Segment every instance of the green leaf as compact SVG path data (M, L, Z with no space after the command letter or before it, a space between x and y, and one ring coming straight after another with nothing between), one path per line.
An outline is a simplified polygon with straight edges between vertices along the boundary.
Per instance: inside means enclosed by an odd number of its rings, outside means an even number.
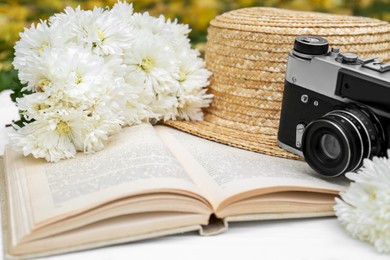
M0 92L4 90L9 89L13 91L10 96L12 101L15 102L17 98L21 97L25 94L29 94L32 92L26 91L22 92L22 89L25 85L21 83L18 77L18 72L14 69L6 71L0 71ZM29 123L22 114L19 110L20 116L20 120L17 121L13 121L14 124L20 126L18 127L23 127L25 123Z
M16 70L12 69L13 70L4 71L0 71L0 92L7 89L11 89L14 93L10 95L12 100L14 103L17 97L21 97L24 95L21 91L24 86L20 81L18 77L18 73Z

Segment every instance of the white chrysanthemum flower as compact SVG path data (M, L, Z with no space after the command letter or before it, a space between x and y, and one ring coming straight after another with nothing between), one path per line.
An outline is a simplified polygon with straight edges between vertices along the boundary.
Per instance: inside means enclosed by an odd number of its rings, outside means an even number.
M180 63L179 67L180 69L179 76L179 80L181 88L185 89L186 91L191 92L195 89L200 89L208 86L209 82L208 79L211 75L211 72L206 69L204 61L199 57L200 55L198 51L190 49L184 50L177 54Z
M79 132L79 138L76 138L73 140L75 144L76 149L85 153L93 153L102 150L104 147L105 141L108 140L109 136L114 134L118 132L121 128L120 121L113 119L103 119L97 120L95 118L91 119L90 118L91 128L89 132ZM77 143L74 140L78 140L83 140L83 143Z
M123 94L123 98L121 98L124 121L125 125L132 125L147 121L152 118L159 117L152 110L151 106L155 99L155 94L150 91L145 91L144 83L141 79L130 76L126 83L121 89Z
M189 24L180 24L177 19L171 20L172 19L167 19L166 24L171 32L173 32L175 36L185 37L189 36L188 35L191 31L191 30L188 25ZM189 39L187 38L188 43L189 41Z
M118 0L118 1L113 7L110 11L111 14L119 18L120 19L124 22L130 25L132 20L133 10L133 4L130 4L125 1L122 1Z
M24 32L20 34L20 40L16 43L15 48L15 58L13 62L13 66L19 71L19 78L23 84L28 82L30 80L28 71L30 70L32 66L30 62L32 58L38 59L45 50L49 48L61 48L64 43L64 37L60 33L61 31L59 27L53 26L49 27L46 21L42 21L35 26L33 23L29 29L26 28Z
M211 102L212 94L206 94L207 89L205 89L209 83L208 79L211 74L205 67L203 60L199 58L199 54L197 51L189 49L187 50L183 49L178 55L180 62L180 70L179 77L180 87L177 96L178 101L174 115L171 119L179 119L201 121L203 118L202 108L208 107Z
M178 102L176 95L177 94L163 94L158 96L157 96L152 105L153 112L155 113L154 121L158 121L162 120L166 121L171 119L174 118L175 113Z
M30 154L37 158L44 158L48 161L55 162L65 158L67 159L75 156L77 150L89 153L101 150L104 146L104 141L108 139L109 134L116 132L120 129L120 125L115 120L96 120L88 115L83 111L72 110L67 110L57 111L56 115L43 117L26 125L10 136L11 142L15 148L19 148L25 156Z
M160 36L168 33L169 28L167 26L165 22L165 19L163 15L161 15L157 18L152 16L150 16L148 12L143 12L145 13L134 13L134 14L131 18L131 23L136 31L141 33L144 32L149 33L153 35L158 35Z
M202 108L208 107L212 100L213 95L206 93L207 89L202 89L200 90L196 90L192 92L186 92L178 94L178 104L176 110L172 119L183 119L188 121L191 120L195 121L199 121L203 120L203 115Z
M156 121L162 119L166 120L173 117L177 104L177 100L176 96L180 86L179 79L179 72L180 72L178 56L172 47L169 42L165 41L163 37L149 33L151 32L143 32L133 45L131 50L125 55L124 60L128 67L128 73L127 80L128 82L135 78L138 82L142 84L141 86L147 94L141 96L146 99L144 104L151 108L152 113L148 116Z
M63 24L63 26L69 28L68 32L72 43L80 44L99 55L122 55L124 51L129 48L134 37L132 31L132 27L127 23L123 21L122 17L101 8L96 7L92 10L85 11L80 9L79 7L75 9L69 7L65 9L65 13L57 14L50 19L51 24Z
M43 92L54 94L58 92L65 92L70 99L84 100L87 101L94 98L100 92L98 87L104 84L110 84L112 77L113 71L108 68L103 58L94 55L87 51L83 47L71 46L66 49L46 49L40 56L30 60L30 68L24 72L20 72L19 75L24 75L24 77L29 79L27 89L32 91Z
M114 70L108 66L108 63L100 57L87 52L82 48L69 47L64 52L55 54L59 59L56 66L56 82L57 82L63 85L63 91L68 95L70 99L75 100L85 101L87 102L96 98L100 97L101 93L104 92L104 88L112 84L115 78L113 78ZM47 56L49 60L53 53L53 52ZM117 68L117 65L112 67Z
M57 130L57 122L50 120L39 120L30 123L19 129L16 134L11 134L10 137L11 143L15 149L21 150L25 156L32 154L36 158L44 158L48 161L52 162L56 162L62 159L66 158L66 159L74 157L76 153L76 149L69 137L68 124L64 122L58 122L59 126Z
M146 91L154 91L157 95L161 93L173 93L177 91L179 86L178 80L179 70L179 64L177 56L169 44L161 37L147 33L142 33L125 55L124 60L128 67L128 71L132 77L140 78L144 82Z
M165 39L172 47L175 51L179 51L184 48L188 49L191 48L190 43L188 36L189 32L191 31L187 25L182 24L178 24L176 19L172 21L169 18L166 22L163 14L156 18L157 17L150 16L148 12L142 13L135 13L132 17L130 22L134 27L136 34L146 32L159 36Z
M352 236L361 240L366 241L374 245L379 252L390 252L390 160L386 158L381 158L375 157L371 160L366 159L362 168L356 173L351 172L346 174L347 178L353 181L346 191L340 194L342 199L336 199L335 211L338 218L341 223ZM390 155L390 149L387 154Z
M35 119L40 118L50 113L56 113L56 108L58 100L56 100L50 96L50 94L43 92L39 92L25 95L21 98L16 98L16 103L18 108L26 119L28 121Z
M166 23L167 29L163 35L163 36L166 40L170 41L176 51L179 52L186 50L191 48L190 39L187 37L190 32L189 26L186 24L179 24L176 18L172 22L169 18Z

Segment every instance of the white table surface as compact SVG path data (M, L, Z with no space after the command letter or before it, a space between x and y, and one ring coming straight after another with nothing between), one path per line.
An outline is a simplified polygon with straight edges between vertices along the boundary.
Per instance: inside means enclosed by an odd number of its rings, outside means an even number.
M103 248L46 258L55 260L88 259L101 260L106 259L178 259L182 260L187 259L248 259L320 259L333 260L360 259L365 260L390 259L390 254L380 254L370 245L352 238L344 231L335 218L322 218L316 219L283 220L236 223L231 224L228 231L217 236L203 237L194 232L181 235L176 235ZM13 118L17 118L17 110L10 100L8 91L0 93L0 155L8 139L7 134L12 129L5 129L4 125L9 123ZM1 242L0 250L3 250Z

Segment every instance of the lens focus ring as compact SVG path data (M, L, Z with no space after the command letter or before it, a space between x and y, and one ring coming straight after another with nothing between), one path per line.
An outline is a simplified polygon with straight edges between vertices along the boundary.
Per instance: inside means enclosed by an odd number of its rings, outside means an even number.
M380 122L360 107L352 106L343 110L338 110L332 111L321 118L310 123L305 130L302 140L302 150L305 158L309 165L320 174L330 177L336 177L348 171L353 171L359 168L362 164L364 158L369 158L373 155L378 155L378 152L383 150L383 142L380 141L383 134L380 131L381 127Z

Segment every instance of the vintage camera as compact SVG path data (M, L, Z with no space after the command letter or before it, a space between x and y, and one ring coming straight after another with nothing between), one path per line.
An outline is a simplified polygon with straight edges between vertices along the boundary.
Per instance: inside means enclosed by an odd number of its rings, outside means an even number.
M298 36L295 40L294 49L289 53L287 67L278 137L279 146L298 155L303 156L309 165L317 172L324 176L335 177L349 171L355 171L362 165L363 159L386 155L386 151L390 146L389 140L390 132L390 64L383 64L375 58L362 58L355 54L341 51L335 46L329 51L329 45L326 39L316 36Z

